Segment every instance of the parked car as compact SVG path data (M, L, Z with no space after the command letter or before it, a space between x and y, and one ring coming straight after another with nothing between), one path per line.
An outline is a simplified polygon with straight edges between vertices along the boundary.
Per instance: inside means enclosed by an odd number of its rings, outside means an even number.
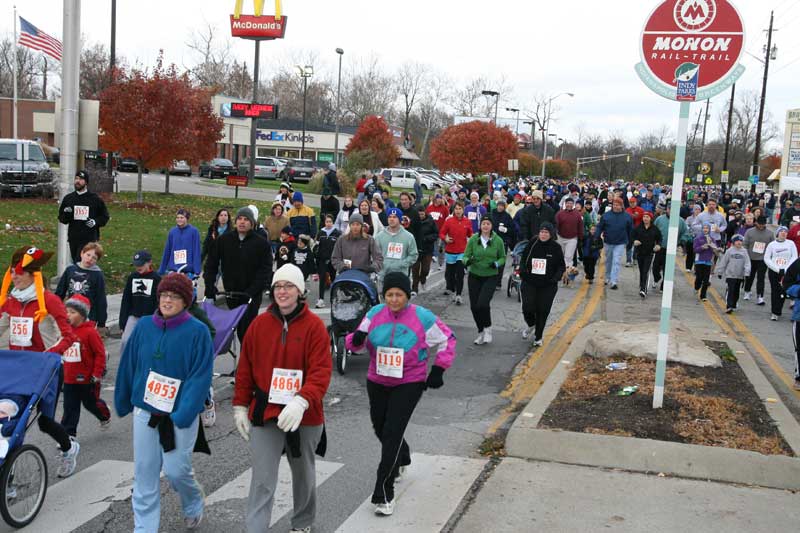
M210 169L210 162L208 161L201 161L198 167L198 173L201 178L204 177L208 177Z
M432 176L421 174L414 170L409 168L383 168L380 172L391 187L408 188L413 188L417 177L419 176L422 189L426 190L430 190L437 187L437 183Z
M255 163L255 170L254 177L257 179L277 179L286 165L275 158L267 157L265 158L256 158ZM238 168L239 175L245 176L249 176L250 157L243 159Z
M138 160L131 158L127 157L123 157L119 163L117 169L122 172L138 172ZM145 175L149 173L149 169L143 167L142 171Z
M44 152L38 143L29 140L7 139L0 139L0 196L7 194L34 195L40 195L44 198L53 198L57 191L58 175L51 170Z
M286 166L279 174L281 180L286 181L310 181L315 171L313 161L306 159L289 159Z
M173 162L169 169L169 173L172 175L177 175L182 174L187 176L191 176L192 172L191 167L185 160L173 160ZM162 169L161 172L166 174L166 169Z
M220 178L226 178L227 176L236 174L237 170L231 161L223 158L216 158L211 160L209 167L209 176L211 179Z

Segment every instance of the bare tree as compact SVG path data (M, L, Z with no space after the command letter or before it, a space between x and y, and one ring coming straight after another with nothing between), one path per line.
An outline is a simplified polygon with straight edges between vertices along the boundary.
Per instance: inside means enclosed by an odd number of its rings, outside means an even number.
M737 98L734 104L729 155L729 165L732 175L748 176L755 146L755 139L760 101L760 94L754 90L737 92ZM780 129L769 111L765 111L762 128L762 147L780 136ZM727 99L718 116L718 142L723 150L728 122L728 111L730 99Z
M396 76L396 84L400 98L402 99L403 127L403 137L405 138L409 133L409 119L420 94L425 90L428 79L428 67L423 64L415 62L407 62L401 66Z
M230 41L219 42L216 34L217 30L213 25L207 22L205 28L193 32L185 44L193 52L197 59L195 67L184 67L189 73L193 80L205 87L212 87L223 90L228 74L229 66L231 62Z
M100 43L96 43L90 46L86 45L82 46L80 61L80 97L90 99L98 98L99 94L110 85L111 81L110 64L110 53L104 44ZM120 57L115 57L115 68L125 68L126 62L124 58Z
M42 86L39 78L42 71L42 54L29 48L21 46L16 49L18 84L18 98L39 98L42 93ZM0 80L0 95L11 97L13 93L13 77L14 45L13 40L6 38L0 41Z
M450 124L451 118L443 106L451 80L443 73L432 73L422 95L417 114L423 132L420 155L423 160L428 152L429 140Z
M354 61L346 76L346 84L342 92L343 120L356 124L360 123L369 115L381 115L390 124L395 115L393 104L398 93L394 80L381 69L377 57L373 56Z

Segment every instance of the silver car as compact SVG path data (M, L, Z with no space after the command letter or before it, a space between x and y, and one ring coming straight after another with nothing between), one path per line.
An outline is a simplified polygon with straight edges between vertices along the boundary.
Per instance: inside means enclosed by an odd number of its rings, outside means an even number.
M257 179L277 179L284 168L286 166L275 158L268 157L266 158L255 158L254 177ZM243 176L248 176L249 172L250 158L248 157L243 160L239 165L239 174Z
M52 172L42 149L38 143L29 140L7 139L0 139L0 196L5 194L34 195L40 195L45 198L53 198L57 191L57 174Z

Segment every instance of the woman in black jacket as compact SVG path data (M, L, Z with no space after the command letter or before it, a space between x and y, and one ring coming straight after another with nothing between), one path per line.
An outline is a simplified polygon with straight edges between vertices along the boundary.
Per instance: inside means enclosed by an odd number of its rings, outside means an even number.
M556 229L550 222L543 222L539 229L538 236L534 236L527 244L524 249L520 266L522 307L523 313L527 326L522 334L523 339L528 339L532 332L534 333L534 346L541 346L545 325L558 289L558 284L565 271L565 266L563 252L560 246L553 238Z
M648 279L651 265L654 253L660 251L660 244L662 241L662 235L659 229L653 223L653 215L648 210L642 214L642 222L639 226L635 228L632 234L633 244L636 250L640 282L640 289L639 293L642 298L646 298Z
M434 246L438 239L439 235L438 229L436 223L427 213L423 205L417 206L419 220L418 233L416 237L416 241L418 252L418 259L412 267L412 296L417 295L420 285L424 291L432 260Z
M232 228L232 223L230 219L230 212L226 207L218 210L214 218L208 228L206 236L202 244L201 255L201 262L204 262L209 253L209 247L214 245L218 237Z
M337 240L342 236L341 232L334 225L334 216L330 214L326 214L323 219L323 226L317 236L317 242L314 248L319 286L319 294L316 308L321 308L325 307L325 292L328 281L332 283L336 275L336 271L331 262L332 253ZM329 276L329 281L325 278Z

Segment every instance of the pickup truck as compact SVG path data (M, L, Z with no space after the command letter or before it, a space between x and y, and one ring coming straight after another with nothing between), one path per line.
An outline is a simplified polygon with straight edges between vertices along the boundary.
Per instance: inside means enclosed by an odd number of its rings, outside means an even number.
M0 139L0 195L12 194L19 195L40 195L44 198L54 198L57 192L58 180L57 174L52 172L41 147L34 141L14 139Z

